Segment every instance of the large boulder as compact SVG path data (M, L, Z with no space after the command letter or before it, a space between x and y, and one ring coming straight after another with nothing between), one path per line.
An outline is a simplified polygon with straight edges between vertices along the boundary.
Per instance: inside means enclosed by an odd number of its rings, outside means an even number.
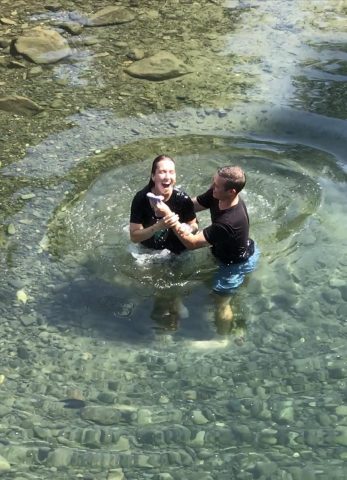
M15 41L15 47L17 52L29 58L34 62L38 64L45 64L54 63L70 55L71 54L71 50L67 41L57 32L53 30L40 27L36 27L27 31Z
M124 70L128 75L138 78L155 81L160 81L175 78L192 72L192 70L185 64L171 53L165 51L161 51L150 57L145 58L132 64Z

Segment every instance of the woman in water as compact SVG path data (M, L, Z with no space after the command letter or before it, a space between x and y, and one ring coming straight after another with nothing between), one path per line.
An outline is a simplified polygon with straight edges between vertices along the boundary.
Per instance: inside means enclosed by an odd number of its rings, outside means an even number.
M130 224L130 237L132 242L141 244L148 248L159 250L167 249L177 255L186 249L171 228L178 220L184 224L193 231L197 231L197 223L193 203L189 196L175 187L176 181L175 163L173 159L165 155L160 155L153 160L149 183L143 189L136 193L131 205ZM185 318L189 315L179 296L174 293L165 292L155 292L154 297L154 303L151 317L164 329L177 330L179 318ZM160 214L156 207L160 202L161 212L168 211L168 215Z
M197 222L193 202L187 194L175 188L176 178L175 162L172 158L166 155L160 155L153 160L149 183L143 189L136 193L131 205L130 226L130 237L132 242L136 243L140 243L148 248L159 250L167 249L173 253L178 254L186 249L174 232L171 228L178 220L182 223L187 224L193 231L197 229ZM156 208L156 201L161 201L166 204L170 213L164 217L160 215ZM155 199L156 196L160 198Z

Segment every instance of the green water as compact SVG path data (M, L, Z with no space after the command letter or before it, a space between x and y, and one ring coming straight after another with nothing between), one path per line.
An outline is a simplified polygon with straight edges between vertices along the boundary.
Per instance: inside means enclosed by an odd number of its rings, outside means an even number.
M30 119L0 111L2 139L0 263L3 273L0 280L1 316L0 411L0 476L7 479L192 480L266 479L299 480L346 478L347 413L346 310L346 126L345 85L346 42L344 1L286 2L274 0L243 2L217 2L129 2L139 20L126 26L89 29L82 35L98 37L88 50L77 47L73 60L46 67L38 79L25 80L22 69L4 69L3 94L33 95L53 107ZM128 242L129 206L134 193L146 183L152 159L162 151L176 157L178 184L192 196L205 190L217 166L237 162L247 171L248 181L244 194L251 220L251 234L261 249L260 265L233 298L235 322L229 330L216 323L210 288L216 265L207 250L186 253L178 258L146 252ZM153 53L159 48L170 50L195 66L196 73L160 83L129 78L120 73L127 49L140 46ZM66 19L67 12L91 12L93 7L68 1L58 13L47 12L38 1L22 12L18 1L17 20L32 22ZM121 39L125 44L113 55L91 58ZM17 2L5 2L3 16L11 19ZM178 297L186 308L180 313L173 308ZM199 216L201 226L208 225L208 214Z

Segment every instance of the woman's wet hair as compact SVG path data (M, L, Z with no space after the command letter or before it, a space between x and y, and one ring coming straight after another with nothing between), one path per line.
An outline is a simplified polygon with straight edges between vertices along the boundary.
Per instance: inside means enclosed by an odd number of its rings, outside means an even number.
M227 190L234 189L238 193L243 189L246 183L246 176L243 170L238 166L226 166L220 167L217 171L218 175L226 180L224 187L226 191Z
M151 173L149 181L148 186L150 189L154 186L154 183L152 179L152 175L154 175L156 171L158 163L163 160L169 160L173 162L175 165L175 163L174 159L167 155L166 155L163 154L158 156L153 160L151 169Z

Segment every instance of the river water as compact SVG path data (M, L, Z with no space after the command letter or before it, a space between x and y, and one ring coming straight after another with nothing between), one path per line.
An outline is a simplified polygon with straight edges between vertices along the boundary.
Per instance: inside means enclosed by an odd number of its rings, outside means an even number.
M216 102L154 110L127 116L109 108L85 107L69 118L70 128L49 134L35 145L27 144L25 155L2 168L3 179L14 184L6 200L16 206L5 217L7 232L1 238L1 318L2 326L0 470L6 479L165 479L281 479L285 480L344 479L347 475L347 371L346 356L347 244L345 231L347 116L347 57L346 2L335 0L249 1L226 1L225 14L238 13L238 18L215 55L224 60L230 58L230 82ZM128 228L129 206L134 193L146 183L152 158L163 151L176 158L179 185L193 196L204 191L217 167L234 162L246 169L248 180L243 196L249 208L252 234L262 253L259 266L233 298L235 321L230 329L215 322L210 287L215 265L208 251L186 253L176 259L164 253L152 254L129 244ZM239 79L246 85L230 100ZM55 75L66 74L66 66L55 65ZM199 216L201 226L208 225L208 215ZM180 313L174 309L178 297L183 304Z

